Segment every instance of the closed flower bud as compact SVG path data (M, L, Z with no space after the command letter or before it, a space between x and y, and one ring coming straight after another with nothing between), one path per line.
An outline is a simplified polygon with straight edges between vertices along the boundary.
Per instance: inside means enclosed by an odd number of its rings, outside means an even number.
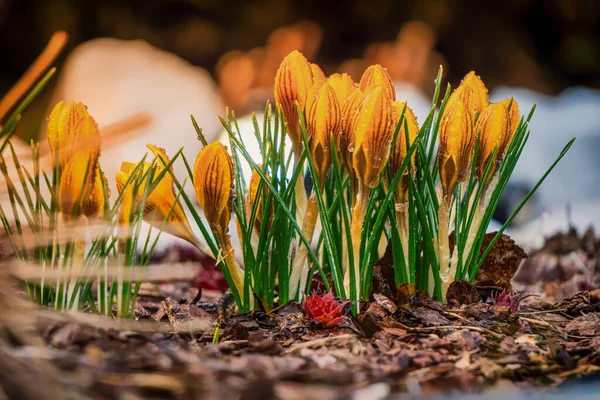
M60 101L54 107L47 120L47 138L53 157L57 157L57 151L59 147L65 147L65 140L75 134L74 132L78 127L83 116L88 113L83 103L79 103L71 102L67 103Z
M287 125L287 131L296 152L301 149L302 137L297 108L296 103L297 102L301 110L305 110L308 93L314 82L312 69L310 64L299 51L293 51L286 56L280 65L275 78L274 93L277 104L281 109Z
M90 194L92 190L97 167L93 160L88 155L83 152L77 152L71 159L62 169L60 177L59 189L58 193L60 210L65 217L78 217L82 212L82 203Z
M451 104L445 111L440 123L439 130L439 149L438 160L440 176L444 197L449 196L454 190L459 182L463 181L466 178L472 154L473 144L473 127L471 114L461 100L457 100Z
M410 147L416 138L419 132L419 127L415 116L411 108L406 105L406 102L392 101L393 122L391 127L394 134L396 127L399 122L403 112L404 112L404 118L401 124L395 144L390 153L389 164L392 174L396 173L400 167L407 153L408 147ZM407 133L406 128L408 126L408 136L410 143L406 142ZM414 153L413 155L413 165L414 163Z
M394 145L391 149L389 160L389 166L393 178L396 175L407 154L408 149L414 142L419 132L419 127L415 116L412 110L407 106L406 102L394 101L392 104L393 122L391 126L392 133L395 133L396 128L404 111L404 117L397 135ZM408 181L403 177L397 187L397 192L399 200L403 201L405 196ZM414 152L410 163L414 166ZM403 175L407 175L408 168L404 170ZM409 141L407 144L407 135Z
M484 180L483 175L493 153L496 151L496 161L492 163L488 177L492 177L503 156L510 128L508 111L506 107L503 103L490 103L483 111L479 117L476 126L476 134L480 135L480 148L478 153L477 166L477 174L480 181Z
M509 115L510 133L507 139L507 148L510 143L515 133L518 128L520 121L520 112L518 104L514 98L509 99L505 99L500 102L505 105L509 111Z
M136 169L136 164L128 162L122 162L120 169L117 173L115 179L116 186L118 191L122 197L120 206L119 221L119 225L128 225L131 221L131 215L133 211L134 203L134 186L138 178L142 176L143 171L150 167L150 163L144 163L141 169ZM138 187L139 194L135 197L141 198L141 192L143 192L143 187ZM130 176L136 171L137 175L130 180ZM150 212L152 209L145 207L144 212Z
M372 86L377 86L381 87L387 96L389 101L394 101L396 97L394 84L386 69L379 64L375 64L368 67L363 74L359 83L359 88L364 92Z
M234 180L234 173L231 158L228 153L226 148L219 142L213 142L202 149L198 155L194 167L194 186L198 201L200 205L204 210L205 215L213 231L226 232L230 220L232 196L232 188Z
M59 187L59 203L61 211L65 217L77 217L82 213L87 213L86 203L90 201L90 196L95 196L94 190L98 172L98 161L100 154L100 134L96 122L88 113L86 107L81 103L69 103L59 102L54 108L48 119L47 132L48 140L55 165L61 167Z
M104 212L105 200L104 186L106 183L106 177L99 170L95 175L94 183L88 196L83 199L82 206L82 213L88 217L95 217L100 215ZM108 198L110 195L110 191L107 184L106 187L108 191L107 196Z
M59 102L54 108L48 119L47 132L48 140L54 161L63 167L68 163L75 152L82 151L98 154L94 157L96 158L100 155L100 134L96 123L93 118L89 115L85 106L81 103L70 102L70 103Z
M313 78L313 82L325 81L327 79L326 76L322 70L318 65L314 63L310 63L310 66Z
M364 96L363 92L356 87L348 96L341 108L341 124L340 133L336 140L336 144L340 157L346 168L351 173L353 173L353 156L355 144L354 141L354 131L353 124Z
M389 157L393 132L391 128L393 118L391 108L391 101L382 87L376 86L368 90L359 107L359 112L355 116L353 125L354 133L354 145L353 164L355 175L361 183L371 188L376 186L379 182L380 175Z
M351 93L355 90L357 86L350 75L346 73L338 74L340 73L334 73L327 78L328 82L334 90L336 94L339 104L343 105Z
M337 136L339 129L341 118L341 113L337 98L334 89L325 81L315 83L309 94L306 116L307 120L307 130L309 137L309 144L310 152L315 164L318 180L323 183L331 163L331 135Z
M458 87L454 90L449 99L446 108L449 108L456 100L461 100L470 112L472 121L475 121L477 117L488 104L488 91L480 77L476 75L474 71L470 71L463 79Z
M263 212L263 203L268 189L266 185L262 184L262 191L258 192L262 178L256 170L253 170L249 184L248 192L245 199L246 213L247 217L250 218L256 203L256 212L253 225L256 233L260 235L262 226ZM268 222L270 226L270 220L272 216L272 206L268 216ZM258 168L263 168L260 164ZM241 233L238 237L242 237Z

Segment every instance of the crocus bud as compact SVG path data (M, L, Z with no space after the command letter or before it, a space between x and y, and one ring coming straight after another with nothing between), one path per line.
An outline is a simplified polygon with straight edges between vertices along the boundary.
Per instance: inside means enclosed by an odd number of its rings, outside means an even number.
M317 173L317 179L323 184L328 170L331 164L331 135L337 136L339 129L341 118L341 113L337 98L334 89L325 81L315 83L309 94L306 116L307 120L307 130L309 137L309 146L311 155L314 161Z
M65 145L71 140L67 138L75 136L75 130L79 130L80 121L88 113L83 103L70 102L66 103L60 100L54 107L47 120L47 138L54 159L57 160L59 146L66 153L70 153L69 147Z
M389 160L389 165L392 177L396 175L407 154L408 149L414 142L419 132L419 127L415 116L412 110L407 106L406 102L394 101L392 104L393 122L391 126L392 133L394 133L404 111L404 116L394 144L391 150ZM407 183L406 179L401 179L396 191L400 200L404 200L407 187ZM410 163L414 166L414 152ZM407 176L408 167L402 174ZM407 144L407 135L409 141Z
M83 152L76 152L71 159L62 169L60 177L59 189L58 193L60 210L65 217L78 217L82 212L82 203L90 194L92 190L96 172L96 166L95 161L90 159L89 155Z
M293 51L286 56L280 65L275 78L274 93L277 104L281 109L285 119L288 133L295 151L297 152L301 149L302 137L297 108L296 103L297 102L301 110L305 110L308 93L314 82L312 69L310 64L299 51Z
M194 167L194 185L197 198L200 205L204 210L205 215L213 231L217 231L222 233L226 232L230 220L232 196L232 188L234 180L234 174L231 157L229 155L225 146L219 142L213 142L202 149L198 155Z
M79 216L84 211L84 203L89 200L89 196L94 195L93 191L98 172L98 161L100 154L100 134L96 122L87 112L86 107L81 103L69 103L59 102L54 108L48 119L47 136L55 166L61 167L59 187L59 200L61 211L66 218Z
M310 66L314 82L324 81L327 79L326 76L322 70L318 65L314 63L310 63Z
M383 88L379 86L369 88L359 107L359 112L355 117L353 125L354 133L354 144L353 164L355 175L361 183L371 188L376 186L379 182L380 175L389 157L393 132L391 128L393 118L391 108L391 101Z
M357 86L350 75L346 73L338 74L340 73L334 73L327 78L328 82L334 90L336 94L339 104L343 105L350 94L355 90Z
M70 102L70 103L59 102L54 108L48 119L47 132L47 136L54 162L63 167L68 163L75 152L82 151L90 153L98 153L94 158L99 158L100 148L100 134L96 123L93 118L89 115L85 106L81 103Z
M411 108L407 106L406 102L394 101L392 103L393 121L391 128L394 134L403 112L404 112L404 118L401 124L395 144L391 151L389 161L390 169L393 175L400 167L407 153L408 147L410 147L416 138L419 132L419 127L415 115ZM408 133L409 143L406 142L407 133ZM408 131L406 131L405 127L408 127Z
M381 87L388 98L389 101L394 101L396 97L394 84L386 69L379 64L375 64L368 67L363 74L359 83L359 88L364 92L372 86L377 86Z
M440 176L444 197L448 198L454 190L459 182L463 181L466 178L472 154L473 142L473 127L471 114L460 99L453 102L445 111L440 123L439 130L439 147L438 160Z
M355 147L354 138L354 131L353 124L364 96L363 92L356 87L348 96L341 108L341 126L340 133L338 136L339 140L336 140L336 145L341 159L349 173L353 174L353 163L352 161Z
M253 170L249 184L248 192L245 199L246 215L250 218L256 203L256 212L253 225L256 233L260 235L262 226L263 212L263 200L267 192L267 187L263 184L262 194L259 189L262 179L259 173L255 170ZM271 218L270 214L268 217L269 223ZM260 164L258 168L263 168ZM271 209L269 213L269 214L273 213ZM241 233L238 237L242 237Z
M509 112L510 135L507 138L507 148L510 143L519 125L520 121L520 112L518 103L513 98L509 99L505 99L500 102L505 105Z
M476 75L474 71L470 71L463 79L458 87L454 90L449 99L446 108L452 105L452 103L460 99L470 112L472 121L475 121L478 116L488 104L488 91L480 77Z
M488 176L492 177L505 152L510 128L508 111L506 107L503 103L491 103L484 109L480 115L476 125L476 134L480 135L480 147L477 160L477 175L481 182L485 179L483 175L492 155L496 150L496 161L492 163Z
M95 174L95 178L89 195L84 198L82 204L82 213L88 217L97 217L103 213L105 204L105 197L104 188L106 183L107 193L108 198L110 195L110 191L106 182L106 177L99 171Z

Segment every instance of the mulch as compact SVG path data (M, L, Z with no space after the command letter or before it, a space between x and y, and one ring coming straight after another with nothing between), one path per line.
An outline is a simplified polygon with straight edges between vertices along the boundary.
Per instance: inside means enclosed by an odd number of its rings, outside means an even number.
M385 281L386 260L379 263L379 279L383 289L374 293L371 301L360 305L363 312L356 318L347 313L334 328L325 328L307 317L303 304L291 302L268 313L261 311L238 315L234 314L231 299L205 290L201 297L195 284L173 283L145 287L138 301L137 322L126 323L87 314L63 314L36 307L0 286L0 371L0 398L191 399L373 399L418 398L464 394L476 394L520 396L536 392L551 393L585 379L600 382L600 290L598 286L600 243L589 231L580 236L574 231L551 238L522 264L514 279L506 281L506 270L526 255L505 237L494 256L506 267L500 274L492 274L493 264L481 275L485 285L454 284L454 297L444 305L403 286L391 291ZM583 283L590 286L578 291Z

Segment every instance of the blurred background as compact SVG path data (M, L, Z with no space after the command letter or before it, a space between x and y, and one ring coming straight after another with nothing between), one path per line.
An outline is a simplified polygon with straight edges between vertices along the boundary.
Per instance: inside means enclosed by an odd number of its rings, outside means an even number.
M537 102L531 138L497 218L502 221L537 180L572 136L579 136L576 145L516 222L522 226L542 215L557 215L556 224L599 225L600 171L600 65L600 2L592 0L508 0L501 2L423 0L419 1L347 0L343 2L274 0L251 1L167 0L0 0L0 92L5 93L40 53L54 31L65 30L70 38L65 51L58 61L59 77L33 106L20 125L18 135L24 139L38 136L50 106L58 100L82 100L101 126L115 124L139 112L150 114L153 123L142 130L139 138L128 139L102 156L119 162L145 152L144 143L155 141L172 153L184 145L193 159L199 147L188 117L193 112L208 138L217 138L221 130L216 114L223 115L227 104L239 117L261 109L272 96L273 79L279 63L290 50L299 49L310 61L318 63L326 73L349 72L357 82L368 64L381 63L397 83L398 99L407 99L421 122L429 110L436 72L442 64L445 80L455 86L466 73L474 69L489 88L492 101L515 95L524 114ZM553 222L543 222L545 231L553 229ZM566 205L571 205L569 216L565 213ZM533 226L539 231L539 218Z

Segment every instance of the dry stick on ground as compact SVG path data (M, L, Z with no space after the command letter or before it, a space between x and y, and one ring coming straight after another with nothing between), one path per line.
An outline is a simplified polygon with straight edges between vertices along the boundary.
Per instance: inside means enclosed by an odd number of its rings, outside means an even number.
M13 107L17 103L19 99L25 95L40 77L52 64L63 49L68 39L68 35L63 31L59 31L54 33L46 47L43 51L25 73L0 101L0 122L4 117Z

